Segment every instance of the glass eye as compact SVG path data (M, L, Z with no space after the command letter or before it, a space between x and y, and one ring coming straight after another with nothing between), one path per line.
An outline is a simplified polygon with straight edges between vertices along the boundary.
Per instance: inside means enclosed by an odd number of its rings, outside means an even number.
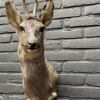
M20 26L19 29L20 33L21 32L25 31L24 27Z
M45 27L41 27L39 30L39 32L44 32Z

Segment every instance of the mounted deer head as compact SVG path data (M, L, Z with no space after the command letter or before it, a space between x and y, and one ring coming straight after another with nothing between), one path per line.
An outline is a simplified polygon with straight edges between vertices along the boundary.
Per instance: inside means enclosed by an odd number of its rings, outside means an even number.
M25 19L22 19L22 18L19 12L11 1L12 0L8 0L5 4L6 8L7 16L10 23L16 30L17 34L18 32L19 38L19 42L20 42L19 44L23 47L28 49L33 50L41 48L42 44L43 45L42 41L43 43L43 35L45 27L49 25L51 22L53 17L53 13L54 5L52 0L46 0L46 4L41 12L39 16L37 16L37 12L38 6L39 1L37 0L35 0L35 5L33 11L33 16L30 16L28 11L28 7L26 5L25 0L22 0L23 8L24 6L25 15Z

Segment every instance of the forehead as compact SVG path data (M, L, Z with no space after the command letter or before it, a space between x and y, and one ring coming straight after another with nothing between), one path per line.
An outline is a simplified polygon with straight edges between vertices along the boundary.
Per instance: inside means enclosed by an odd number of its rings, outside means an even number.
M30 17L24 20L23 21L20 25L20 26L27 27L43 27L44 26L41 21L36 18L32 18Z

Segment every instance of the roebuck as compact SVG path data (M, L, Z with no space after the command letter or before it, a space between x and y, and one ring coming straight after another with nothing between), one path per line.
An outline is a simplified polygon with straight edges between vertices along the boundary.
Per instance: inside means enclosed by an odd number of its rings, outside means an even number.
M21 64L22 78L23 88L25 93L28 98L27 100L51 100L57 96L56 89L57 91L57 85L58 77L57 73L51 64L50 64L45 60L44 55L44 44L43 39L44 31L45 27L49 25L51 22L53 17L53 13L54 5L52 0L46 0L46 4L41 12L39 16L37 16L38 2L38 0L35 0L35 3L32 16L29 15L28 9L26 5L25 0L22 0L23 5L25 13L25 17L23 20L20 14L14 5L11 0L7 0L5 4L7 16L10 23L15 29L18 34L19 39L19 43L18 48L19 57Z

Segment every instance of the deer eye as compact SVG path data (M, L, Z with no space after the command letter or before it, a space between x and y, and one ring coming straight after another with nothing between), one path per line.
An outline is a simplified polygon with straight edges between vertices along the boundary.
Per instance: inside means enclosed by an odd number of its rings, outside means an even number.
M21 32L25 31L24 27L20 26L19 29L20 33Z
M44 32L45 27L41 27L39 30L39 32Z

